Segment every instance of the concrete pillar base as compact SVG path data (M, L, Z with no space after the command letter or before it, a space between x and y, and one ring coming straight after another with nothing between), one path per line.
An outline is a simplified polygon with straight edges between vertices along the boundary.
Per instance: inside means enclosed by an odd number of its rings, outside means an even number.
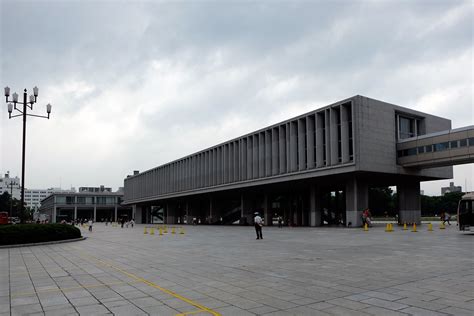
M417 181L412 181L401 184L397 186L397 190L399 201L399 223L402 224L406 223L409 224L414 224L412 223L421 224L421 208L420 187L420 183Z
M362 224L362 220L361 216L364 209L368 207L368 185L360 179L354 178L346 182L346 227L360 227Z
M418 226L421 222L421 210L399 210L399 223L402 224L406 223L412 225L410 224L416 223Z

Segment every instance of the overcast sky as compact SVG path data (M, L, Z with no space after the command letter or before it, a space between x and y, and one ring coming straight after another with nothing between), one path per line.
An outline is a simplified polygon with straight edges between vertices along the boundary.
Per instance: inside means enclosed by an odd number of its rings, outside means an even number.
M123 179L134 170L142 171L263 127L358 94L452 119L453 128L473 124L473 1L193 1L18 1L0 0L0 84L20 93L25 88L39 87L39 97L33 113L43 114L47 103L54 104L51 119L29 118L27 128L26 188L97 186L102 184L116 189L123 184ZM4 101L0 106L0 172L21 176L21 119L8 119L7 107ZM454 167L454 182L473 191L474 166L470 164ZM449 184L448 180L421 184L427 194L439 194L441 185Z

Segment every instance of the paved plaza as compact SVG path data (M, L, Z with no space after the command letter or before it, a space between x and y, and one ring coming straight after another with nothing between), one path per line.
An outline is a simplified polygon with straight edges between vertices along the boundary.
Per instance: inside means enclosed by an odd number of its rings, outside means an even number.
M83 230L87 240L53 245L0 249L0 315L100 315L104 314L129 315L474 315L474 235L457 232L455 224L442 231L436 225L433 232L427 232L427 225L420 226L416 233L396 227L394 232L386 233L382 224L365 232L361 229L333 228L290 228L264 227L262 240L255 240L254 227L206 226L185 226L185 234L171 234L171 229L161 237L156 229L153 235L143 233L144 225L121 229L96 223L93 234Z

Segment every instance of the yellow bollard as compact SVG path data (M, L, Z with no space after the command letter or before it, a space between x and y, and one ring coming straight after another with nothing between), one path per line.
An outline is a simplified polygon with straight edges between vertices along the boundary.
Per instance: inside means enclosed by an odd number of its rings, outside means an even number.
M407 230L407 225L405 221L403 228L403 230Z
M412 232L417 232L416 223L414 223L413 226Z
M180 230L180 234L186 234L184 232L184 228L181 228Z
M175 227L172 227L171 232L173 234L175 234Z
M144 227L144 234L148 234L147 229L147 227Z
M154 235L155 234L154 231L154 227L151 227L150 230L150 235Z
M432 224L433 223L429 223L428 226L428 231L433 231Z
M164 233L167 234L168 233L167 228L165 225L164 229Z
M162 228L160 226L159 231L159 235L162 236L163 234Z
M368 225L366 222L364 225L364 231L366 231L367 233L368 229Z
M441 221L440 228L441 229L445 229L446 228L444 223L442 222Z
M387 222L385 232L390 232L391 231L390 228L390 224L388 223Z

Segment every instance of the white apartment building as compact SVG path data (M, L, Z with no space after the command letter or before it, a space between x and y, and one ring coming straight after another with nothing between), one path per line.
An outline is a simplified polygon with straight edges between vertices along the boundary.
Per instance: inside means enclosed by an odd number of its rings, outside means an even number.
M47 189L26 189L25 192L25 201L26 207L35 210L39 209L41 205L41 200L45 198L54 193L73 193L75 192L75 188L68 189L54 188L51 188Z
M21 191L20 178L18 177L10 177L9 172L8 172L3 176L5 177L0 177L0 194L1 196L4 192L8 192L11 195L16 199L20 200L21 196Z

